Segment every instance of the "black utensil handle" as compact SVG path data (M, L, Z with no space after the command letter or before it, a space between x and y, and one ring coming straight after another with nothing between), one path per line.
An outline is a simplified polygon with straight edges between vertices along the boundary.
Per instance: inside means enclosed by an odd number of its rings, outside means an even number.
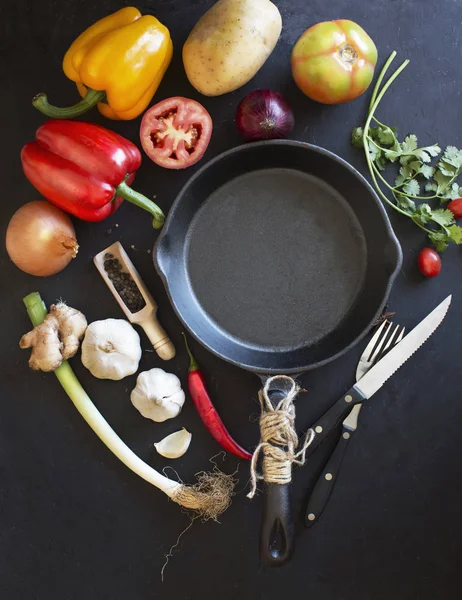
M263 498L263 508L261 529L260 536L260 556L261 562L267 566L274 567L281 566L288 562L293 554L294 544L294 526L292 516L290 494L290 484L284 484L268 483Z
M345 452L353 432L343 428L342 433L338 441L336 446L317 481L313 490L308 500L305 517L305 526L310 527L317 522L328 502L334 488Z
M312 442L308 448L306 454L308 455L315 451L331 433L335 428L346 416L354 405L363 402L366 398L354 385L350 390L327 411L312 427L315 434Z

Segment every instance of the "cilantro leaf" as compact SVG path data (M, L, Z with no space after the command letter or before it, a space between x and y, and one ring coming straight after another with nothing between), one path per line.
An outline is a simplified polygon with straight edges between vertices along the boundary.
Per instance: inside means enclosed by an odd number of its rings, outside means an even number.
M414 220L422 225L426 225L431 219L432 213L431 207L426 203L421 203L423 204L418 205L414 214L413 217Z
M445 150L443 156L443 160L458 169L462 168L462 151L453 146L448 146Z
M452 177L445 175L440 171L442 170L439 170L435 173L434 178L435 182L436 180L437 186L437 192L438 194L445 191L448 185L452 178Z
M453 213L449 210L445 209L437 209L432 211L432 220L437 223L443 227L447 227L454 223L454 217Z
M427 182L425 186L425 191L430 192L437 192L438 187L437 183L433 182Z
M402 152L406 154L410 154L411 153L417 149L417 144L418 140L416 135L415 134L411 134L407 136L406 136L405 140L401 143L401 148Z
M419 173L422 166L422 162L418 160L415 160L408 163L409 166L416 174Z
M401 194L397 194L395 197L397 202L400 207L401 208L407 212L410 216L414 213L416 209L416 205L414 201L407 196Z
M462 244L462 227L455 225L453 225L448 228L450 235L451 240L457 244L458 245Z
M462 189L457 182L454 182L451 187L450 198L451 199L455 199L461 197L462 193Z
M450 238L445 232L433 232L427 235L433 243L434 243L435 247L438 252L442 252L447 249Z
M422 164L424 165L421 165L419 173L424 177L427 179L431 179L434 176L435 172L435 168L430 166L431 165Z
M446 189L445 193L440 194L441 202L443 205L446 201L455 199L461 197L462 188L460 188L458 183L457 182L453 182L450 189Z
M400 167L399 174L403 176L406 179L408 179L412 177L414 172L411 166L407 164Z
M415 158L413 154L404 154L406 155L401 154L400 157L400 164L404 166L408 165Z
M437 144L432 145L434 146L429 146L424 148L425 151L429 153L432 157L436 157L441 153L441 149L439 145Z
M382 126L378 128L377 136L380 142L383 144L387 145L391 145L395 143L396 139L395 135L391 128L390 128L386 126L384 127Z
M357 127L352 130L351 141L352 145L358 148L363 148L363 134L364 132L362 127Z
M388 149L387 148L384 152L384 156L391 162L395 162L400 156L400 152L394 150Z
M400 173L399 173L395 179L395 181L394 183L396 188L401 187L404 183L406 181L406 177Z
M382 171L385 170L386 166L386 160L383 156L383 154L378 158L376 160L376 165L378 168L378 169Z
M380 148L372 141L368 141L368 149L370 158L372 161L376 161L381 156L382 152Z
M420 186L418 182L414 179L410 179L410 180L406 182L403 186L403 190L407 195L412 196L419 196L420 192Z
M449 165L443 161L438 162L438 167L442 174L445 176L451 177L455 175L457 171L452 165Z
M424 150L420 150L420 151L416 153L416 154L421 161L425 163L427 163L431 162L431 158L429 154Z

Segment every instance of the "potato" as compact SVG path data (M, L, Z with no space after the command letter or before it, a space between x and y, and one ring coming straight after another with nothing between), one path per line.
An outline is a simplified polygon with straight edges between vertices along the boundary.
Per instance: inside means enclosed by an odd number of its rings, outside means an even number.
M191 84L201 93L208 96L217 96L235 90L249 81L263 65L276 45L282 28L281 16L277 7L269 0L218 0L201 18L192 30L183 47L183 62L187 76Z

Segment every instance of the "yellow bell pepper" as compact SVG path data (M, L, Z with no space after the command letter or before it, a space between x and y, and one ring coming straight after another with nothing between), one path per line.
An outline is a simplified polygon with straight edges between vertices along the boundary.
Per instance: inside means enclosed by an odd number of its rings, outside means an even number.
M63 62L63 69L66 76L76 82L82 100L73 106L65 108L59 108L49 104L46 94L40 94L34 98L33 105L44 114L53 118L71 118L82 114L97 104L100 112L108 118L127 120L134 119L143 112L150 102L159 85L172 58L173 46L168 29L151 15L143 15L135 7L126 7L93 24L76 39L65 54Z

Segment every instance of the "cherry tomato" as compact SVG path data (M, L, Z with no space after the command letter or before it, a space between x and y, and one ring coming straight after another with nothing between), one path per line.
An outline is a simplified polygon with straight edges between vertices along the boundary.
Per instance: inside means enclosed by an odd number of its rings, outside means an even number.
M150 159L160 166L172 169L181 169L191 166L200 160L206 151L211 137L213 126L211 117L205 108L199 103L193 100L182 97L171 97L160 102L147 110L142 119L140 129L140 139L144 150Z
M418 265L419 269L424 276L429 278L437 276L440 273L442 264L441 259L439 255L434 249L430 248L423 248L420 253L418 259Z
M372 80L377 59L377 50L375 44L369 36L360 26L349 20L338 20L318 23L306 30L298 40L293 48L291 60L293 77L297 85L307 96L316 101L326 104L344 103L356 98L365 92Z
M462 218L462 198L458 198L453 200L446 206L451 212L453 212L455 218Z

